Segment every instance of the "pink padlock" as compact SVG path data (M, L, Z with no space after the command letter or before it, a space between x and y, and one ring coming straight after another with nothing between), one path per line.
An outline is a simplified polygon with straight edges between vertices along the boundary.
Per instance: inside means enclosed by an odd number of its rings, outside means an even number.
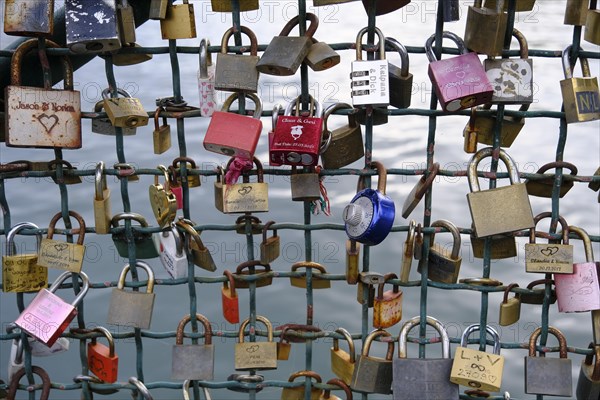
M63 282L73 274L67 270L56 279L49 289L42 289L20 315L15 322L23 331L35 338L42 343L49 347L54 344L77 314L76 308L88 291L89 285L89 280L87 276L84 272L79 272L83 285L80 291L71 304L65 302L61 298L54 294Z
M176 198L177 208L179 210L183 209L183 188L177 175L177 171L175 167L171 165L168 168L169 184L169 188Z
M462 39L452 32L444 31L441 36L456 42L460 55L442 60L437 60L433 48L435 34L428 38L425 45L426 54L429 61L428 74L432 82L435 92L444 111L453 112L491 102L493 93L493 88L488 78L485 70L477 54L467 50Z
M600 310L600 262L593 262L593 251L591 241L587 233L584 229L573 226L569 226L569 231L578 235L583 241L586 257L586 263L573 263L573 274L554 274L556 296L557 294L559 312L585 312L595 310Z

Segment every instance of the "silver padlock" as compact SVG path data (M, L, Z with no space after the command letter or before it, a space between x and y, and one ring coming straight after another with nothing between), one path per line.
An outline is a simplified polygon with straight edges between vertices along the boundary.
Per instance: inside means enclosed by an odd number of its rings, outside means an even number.
M70 343L68 339L64 337L59 337L56 341L52 346L48 347L44 344L34 339L35 338L28 337L28 339L32 355L38 357L46 357L65 352L69 350Z
M16 338L12 340L10 354L8 365L8 382L11 382L13 378L17 371L24 367L23 348L23 344L20 338ZM13 333L18 327L13 323L7 326L6 331L9 334Z
M160 259L166 270L173 279L188 277L188 262L186 254L184 250L184 239L176 228L174 223L171 223L170 230L159 233L160 249Z

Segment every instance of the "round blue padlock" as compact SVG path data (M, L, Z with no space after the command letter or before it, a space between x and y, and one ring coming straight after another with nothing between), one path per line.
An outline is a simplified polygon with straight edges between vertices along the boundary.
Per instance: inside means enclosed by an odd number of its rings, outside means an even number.
M361 243L368 245L377 245L385 239L391 230L395 216L395 206L393 200L385 194L387 175L385 168L379 161L372 161L369 166L377 169L379 178L377 190L367 188L363 189L363 177L359 178L358 189L359 190L350 203L343 209L343 217L345 224L345 229L349 238Z

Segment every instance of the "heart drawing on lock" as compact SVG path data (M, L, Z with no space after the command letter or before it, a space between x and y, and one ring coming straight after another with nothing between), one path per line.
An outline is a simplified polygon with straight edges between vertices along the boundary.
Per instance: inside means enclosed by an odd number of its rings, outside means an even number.
M555 246L551 246L540 250L540 253L547 257L555 255L559 250L559 248Z
M68 247L69 246L65 243L59 243L61 244L56 244L55 243L54 248L57 252L61 252L67 249Z
M465 71L457 71L455 74L455 76L459 79L463 79L466 75Z
M259 349L259 345L254 345L246 347L246 352L250 353L254 353L258 351Z
M52 129L58 124L59 120L59 119L56 115L52 115L48 116L48 115L44 113L37 116L37 119L42 125L45 129L47 134L51 133Z
M238 193L243 196L244 196L248 194L252 191L252 187L250 186L243 186L242 188L238 189Z

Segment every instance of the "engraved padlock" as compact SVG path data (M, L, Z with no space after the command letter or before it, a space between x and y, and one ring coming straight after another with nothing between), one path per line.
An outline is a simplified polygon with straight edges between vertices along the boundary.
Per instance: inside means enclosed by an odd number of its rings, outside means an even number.
M129 128L143 126L147 125L149 117L138 98L134 98L126 95L128 92L117 92L118 94L122 94L126 97L109 97L109 87L103 90L102 95L104 103L104 109L113 126L123 128Z
M38 259L38 265L48 268L60 269L78 273L82 270L85 252L85 247L83 244L85 233L86 224L82 216L71 209L68 213L71 217L75 218L79 224L79 228L72 233L78 233L78 238L76 243L58 241L53 239L56 224L62 217L61 211L54 215L49 224L48 230L46 238L42 239Z
M254 156L254 162L256 165L257 182L250 182L248 173L244 174L242 183L235 183L227 184L219 181L221 173L219 174L217 182L215 182L215 204L218 210L226 214L231 213L267 212L269 208L268 195L268 184L264 182L264 177L262 163ZM233 160L233 159L228 163L228 167ZM225 181L225 175L221 179Z
M244 342L244 331L250 322L250 317L240 324L238 336L238 342L235 346L235 370L268 370L277 368L277 348L276 344L273 340L273 329L269 320L265 316L256 315L256 321L264 324L267 330L267 342Z
M374 107L378 106L385 107L390 104L389 69L388 61L385 58L385 37L380 29L374 28L379 41L378 46L378 59L370 60L362 60L362 39L369 29L365 27L358 32L356 42L356 61L352 61L350 79L351 77L351 94L353 106L365 105Z
M33 253L21 254L17 254L17 248L14 243L15 236L21 231L25 229L39 229L38 226L30 222L23 222L15 225L6 233L6 248L5 253L2 257L2 290L6 293L12 292L17 293L38 291L46 287L48 283L48 269L38 264L38 255L42 237L41 233L36 233L36 251ZM22 245L18 249L25 249Z
M112 124L107 116L103 117L96 117L92 119L92 132L100 134L115 136L117 135L115 127ZM136 127L121 127L121 134L124 136L130 136L136 134ZM104 101L100 100L95 104L94 109L94 113L99 113L103 112L104 108ZM117 92L125 97L131 97L131 95L125 90L121 88L117 88Z
M94 177L95 187L95 192L93 204L94 210L95 228L96 234L106 234L110 232L112 216L110 198L110 190L107 185L106 175L104 173L104 162L102 161L96 164L96 169Z
M562 54L563 68L565 79L560 81L561 90L563 101L566 123L574 123L590 121L600 119L600 92L597 77L591 77L588 59L579 56L583 77L573 78L573 71L574 65L570 64L569 57L571 53L571 46L567 46Z
M569 244L569 232L568 225L564 218L559 215L558 220L562 228L562 244L554 241L550 241L546 244L536 243L536 239L537 233L534 226L529 232L529 243L525 243L525 262L526 272L535 273L558 274L573 274L573 246ZM545 212L537 215L534 219L535 226L541 219L548 218L552 218L552 212Z
M253 93L257 92L258 88L259 72L256 66L260 58L257 54L258 43L257 38L253 31L245 26L240 26L238 30L247 35L250 40L250 55L228 54L228 41L234 33L234 28L228 29L223 36L221 44L221 52L217 54L217 64L215 72L215 81L214 86L216 90Z

